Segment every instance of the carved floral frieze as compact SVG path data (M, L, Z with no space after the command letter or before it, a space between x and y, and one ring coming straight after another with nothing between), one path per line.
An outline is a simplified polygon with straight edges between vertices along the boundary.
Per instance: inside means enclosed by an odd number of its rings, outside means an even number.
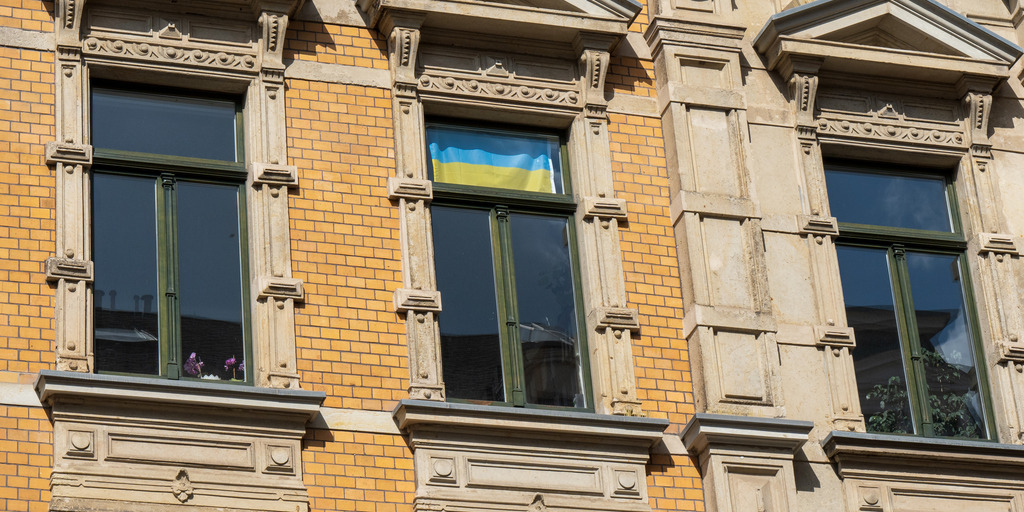
M576 90L569 90L561 88L521 85L522 81L514 83L448 76L433 76L426 74L422 74L419 79L419 88L421 92L438 91L449 93L458 93L475 96L542 103L555 105L578 106L581 100L581 94Z
M139 42L91 37L84 41L84 49L86 53L98 56L109 56L165 63L173 63L233 70L256 71L257 62L255 55L221 51L215 51L193 48L185 48L180 46L156 44L151 42Z
M817 131L819 135L829 135L852 136L882 140L922 143L956 147L965 147L965 136L962 131L938 129L910 126L904 123L889 123L878 120L867 120L861 121L820 117L817 122Z

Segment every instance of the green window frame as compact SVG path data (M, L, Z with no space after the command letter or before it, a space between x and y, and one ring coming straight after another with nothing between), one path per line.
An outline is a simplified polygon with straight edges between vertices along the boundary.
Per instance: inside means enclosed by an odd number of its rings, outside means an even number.
M431 212L433 217L435 266L444 308L437 319L441 330L442 362L448 401L535 408L567 408L594 411L576 237L575 210L565 140L562 134L530 128L467 124L459 121L435 120L427 123L428 175L433 182ZM430 146L434 129L471 131L477 136L546 137L556 142L553 152L560 172L550 193L437 181ZM542 285L549 288L539 294L571 296L572 305L560 310L562 321L532 322L543 299L531 304L535 290ZM488 321L493 328L488 337L467 336L465 340L451 333L453 323L475 323ZM543 252L545 244L553 246L550 254L556 254L560 272L551 271L547 280L546 267L533 264L530 251ZM498 342L486 356L461 350L482 338ZM461 307L472 309L483 303L489 309L492 294L495 302L487 314L457 310ZM452 261L458 261L459 268L445 270ZM524 230L536 228L536 239ZM451 228L458 222L467 222L457 225L471 229ZM567 350L571 337L575 347ZM566 389L573 389L571 400Z
M94 148L94 163L90 171L92 198L92 237L96 274L93 286L94 355L97 373L150 376L158 378L208 380L252 385L253 363L247 234L246 178L242 104L237 97L123 83L93 82L91 93L93 139L104 141ZM181 114L163 126L156 118L152 128L143 128L138 136L130 133L139 121L130 114ZM109 287L156 292L121 298L120 309ZM154 152L131 150L153 136L167 137L153 145ZM211 123L217 128L196 127L200 135L185 133L190 124ZM213 142L198 142L211 129L218 133ZM152 286L128 281L120 274L139 278ZM133 254L117 254L118 250L135 250ZM123 102L123 112L112 110Z
M848 323L854 330L858 345L853 354L862 409L868 431L934 437L993 439L994 420L975 306L966 255L967 243L962 230L952 175L935 170L881 165L850 161L825 161L825 173L832 213L837 218L839 233L836 243ZM889 206L881 205L878 198L889 199Z

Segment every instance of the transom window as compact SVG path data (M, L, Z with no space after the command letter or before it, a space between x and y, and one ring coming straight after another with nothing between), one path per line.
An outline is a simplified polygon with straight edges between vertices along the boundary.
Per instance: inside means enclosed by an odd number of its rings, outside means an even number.
M96 156L92 172L92 220L95 279L93 287L95 365L98 372L244 382L252 382L246 365L251 359L244 187L246 175L241 138L241 106L235 99L198 96L177 91L137 92L120 86L94 86L91 95L91 134Z
M825 172L831 212L838 219L840 232L837 247L848 325L854 329L857 343L853 354L862 409L868 431L980 439L990 438L991 410L986 397L974 308L964 252L966 245L959 223L952 183L945 175L914 169L888 169L839 162L827 164Z
M439 319L444 377L448 398L520 406L549 406L591 408L589 373L582 320L578 264L573 217L575 206L570 194L561 141L556 134L432 123L427 126L430 177L435 183L432 213L436 276L444 307Z

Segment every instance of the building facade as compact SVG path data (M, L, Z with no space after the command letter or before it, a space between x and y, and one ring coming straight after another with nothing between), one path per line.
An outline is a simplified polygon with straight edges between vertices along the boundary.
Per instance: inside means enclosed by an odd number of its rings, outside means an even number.
M0 7L0 416L0 509L60 511L821 511L1016 510L1024 508L1024 353L1020 256L1024 211L1013 198L1024 186L1022 53L1024 9L1013 0L764 0L229 0L207 1L15 0Z

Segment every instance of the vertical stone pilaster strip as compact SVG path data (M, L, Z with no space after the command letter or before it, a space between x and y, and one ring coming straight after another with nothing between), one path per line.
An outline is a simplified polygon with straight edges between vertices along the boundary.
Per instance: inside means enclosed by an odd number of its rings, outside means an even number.
M410 368L409 396L413 399L444 400L445 394L441 361L440 336L437 315L441 308L434 270L431 223L429 204L432 194L427 175L425 151L425 124L422 105L417 92L416 66L422 17L389 15L381 23L381 28L388 36L390 67L392 74L392 95L395 141L396 175L389 180L389 195L397 204L399 211L403 273L403 288L395 292L395 310L405 314Z
M260 73L250 89L250 98L254 99L247 124L248 140L256 142L250 150L249 158L252 163L249 175L248 200L250 227L249 245L253 259L250 264L253 280L253 297L254 351L258 359L256 381L258 385L279 388L299 388L295 339L295 302L303 298L302 281L292 278L288 194L289 187L298 187L297 169L288 165L285 114L284 66L282 61L283 41L289 19L287 12L264 10L259 19L261 34L259 61L261 65Z
M92 331L92 291L89 285L93 279L91 255L88 171L92 161L92 149L87 140L87 101L83 101L88 91L83 69L80 32L84 0L62 0L57 2L55 86L56 108L56 140L46 145L46 163L54 167L56 192L55 255L46 261L46 280L56 283L55 314L56 361L58 370L89 372L93 369Z
M967 76L958 85L963 99L965 127L969 138L969 152L964 158L958 188L961 193L961 203L966 205L965 216L970 221L964 228L969 241L968 260L977 280L974 284L977 305L981 322L982 339L986 341L986 354L992 357L990 368L996 416L1006 428L1000 441L1024 445L1024 343L1020 338L1024 327L1022 321L1020 252L1012 235L1007 234L996 189L995 167L988 132L995 85L992 80Z
M847 326L836 249L834 241L838 233L837 221L830 215L820 144L817 140L815 110L818 85L817 62L800 62L790 80L792 97L795 105L796 131L799 148L799 157L803 170L801 177L807 197L799 223L799 232L807 246L811 263L812 283L818 306L817 323L814 327L815 343L820 352L829 390L829 420L835 430L864 431L864 421L861 412L852 353L856 345L853 331Z
M642 417L643 412L637 395L631 336L639 331L638 313L627 306L618 222L626 219L625 201L615 200L604 86L610 62L609 48L616 42L612 37L581 34L574 43L578 53L584 109L574 122L570 143L570 156L574 163L574 191L585 200L577 209L578 240L585 299L590 299L585 305L588 311L588 337L591 355L591 371L598 412Z

